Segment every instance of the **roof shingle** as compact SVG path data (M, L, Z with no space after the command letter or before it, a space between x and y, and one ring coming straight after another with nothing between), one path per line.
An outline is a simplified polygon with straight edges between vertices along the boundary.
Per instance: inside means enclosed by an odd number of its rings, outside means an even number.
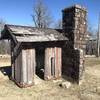
M51 29L49 28L45 29L32 27L26 26L12 25L5 25L5 26L9 31L10 29L11 34L13 34L16 38L17 41L22 42L35 42L50 41L57 41L68 40L63 34L59 32L55 29Z

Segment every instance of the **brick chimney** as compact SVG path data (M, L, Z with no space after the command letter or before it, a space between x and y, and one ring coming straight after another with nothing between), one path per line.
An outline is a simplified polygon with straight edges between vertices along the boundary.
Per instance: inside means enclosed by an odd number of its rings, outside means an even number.
M83 49L85 45L84 46L85 42L85 41L87 34L86 29L87 31L87 26L86 22L87 24L87 20L86 18L87 12L85 8L80 6L81 5L74 5L74 6L67 8L66 8L62 11L63 13L63 26L62 24L63 28L63 31L66 37L68 37L68 38L70 42L74 48L81 48Z

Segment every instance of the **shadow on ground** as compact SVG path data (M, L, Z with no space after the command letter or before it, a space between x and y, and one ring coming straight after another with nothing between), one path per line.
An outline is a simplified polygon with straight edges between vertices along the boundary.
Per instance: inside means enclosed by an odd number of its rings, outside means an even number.
M1 68L0 66L0 70L2 74L9 77L10 80L11 78L11 73L12 71L11 66L2 66Z

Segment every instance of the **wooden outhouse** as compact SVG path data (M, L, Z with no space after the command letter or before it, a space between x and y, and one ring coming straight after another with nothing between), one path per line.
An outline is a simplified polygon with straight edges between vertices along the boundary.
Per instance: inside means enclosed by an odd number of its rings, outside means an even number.
M2 34L2 39L10 39L11 43L11 57L12 75L12 79L21 87L25 87L33 85L35 80L35 75L39 76L41 78L46 80L57 79L61 77L62 71L61 72L62 66L62 47L63 43L68 39L62 34L58 30L50 29L41 29L32 27L15 25L5 25L5 26L1 34Z

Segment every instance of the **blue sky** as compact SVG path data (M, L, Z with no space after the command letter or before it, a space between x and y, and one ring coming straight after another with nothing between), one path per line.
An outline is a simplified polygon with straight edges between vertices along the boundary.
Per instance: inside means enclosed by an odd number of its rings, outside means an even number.
M33 6L36 1L37 0L0 0L0 18L2 18L7 22L5 23L13 24L28 25L33 25L31 14L32 14L32 10ZM60 19L62 15L62 12L61 11L63 8L71 6L75 4L81 4L81 5L86 7L88 11L88 18L89 22L94 29L98 27L98 18L100 10L100 0L43 0L46 5L49 9L51 14L54 19L55 20Z

